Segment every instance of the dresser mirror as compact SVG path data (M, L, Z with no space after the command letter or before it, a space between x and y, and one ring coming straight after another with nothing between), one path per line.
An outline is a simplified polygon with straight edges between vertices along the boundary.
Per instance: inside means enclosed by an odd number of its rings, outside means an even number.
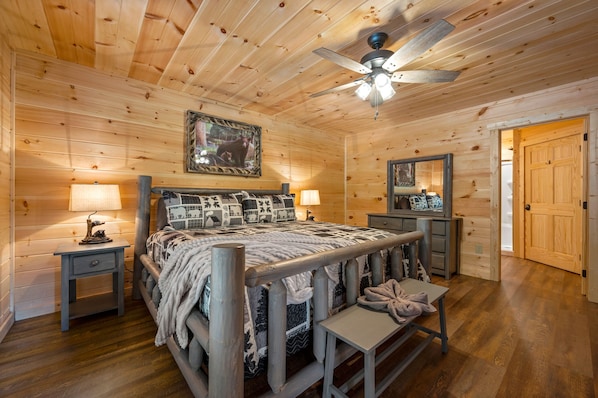
M419 215L450 218L452 213L451 205L452 199L452 154L439 155L407 159L388 161L387 183L388 191L388 213Z

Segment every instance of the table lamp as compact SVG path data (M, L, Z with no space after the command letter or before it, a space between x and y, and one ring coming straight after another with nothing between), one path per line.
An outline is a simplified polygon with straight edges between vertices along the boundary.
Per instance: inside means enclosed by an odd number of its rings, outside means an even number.
M302 190L300 196L300 205L308 207L314 205L320 205L319 190ZM306 221L309 220L313 221L315 216L310 216L311 212L307 207L306 214Z
M87 232L85 238L78 244L94 244L112 242L111 238L105 236L104 230L99 230L92 234L93 228L105 223L96 220L92 222L91 217L99 211L108 210L118 210L122 209L120 195L119 186L110 184L99 184L96 182L93 184L72 184L71 187L69 207L69 211L91 211L87 219Z

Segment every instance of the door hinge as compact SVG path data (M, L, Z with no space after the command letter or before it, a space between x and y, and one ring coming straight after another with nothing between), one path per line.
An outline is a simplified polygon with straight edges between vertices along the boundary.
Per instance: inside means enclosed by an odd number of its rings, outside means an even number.
M582 270L582 277L585 278L586 278L586 270Z
M587 208L587 201L584 201L582 205L582 208L585 210L587 210L588 206Z
M583 137L583 141L588 141L588 133L586 133L588 132L584 133Z

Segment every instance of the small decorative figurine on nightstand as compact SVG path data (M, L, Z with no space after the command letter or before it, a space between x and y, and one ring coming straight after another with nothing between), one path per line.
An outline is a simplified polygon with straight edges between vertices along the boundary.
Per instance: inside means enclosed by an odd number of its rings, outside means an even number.
M87 232L86 237L79 242L79 244L94 244L111 242L113 240L106 236L104 230L99 230L92 234L92 231L94 227L105 224L105 222L97 221L99 220L92 221L90 217L96 213L92 213L87 219Z

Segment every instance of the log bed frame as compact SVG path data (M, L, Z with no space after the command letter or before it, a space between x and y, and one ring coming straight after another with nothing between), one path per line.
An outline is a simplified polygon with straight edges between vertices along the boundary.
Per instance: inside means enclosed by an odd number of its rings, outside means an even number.
M244 288L269 284L268 323L268 353L267 378L271 391L264 396L295 397L321 379L324 374L324 365L326 334L318 322L328 317L328 278L323 266L346 261L345 273L347 305L356 303L359 292L357 257L366 254L371 256L372 281L376 285L383 282L383 267L380 250L391 249L391 276L399 281L404 276L399 245L409 244L410 277L415 278L418 255L428 274L431 254L431 219L418 219L416 231L378 240L251 268L244 270L244 245L232 244L217 244L212 249L212 264L210 313L224 315L214 318L209 322L195 308L186 321L191 336L188 349L181 349L172 337L168 338L167 345L194 395L198 397L240 397L244 395L243 330L243 312ZM313 316L313 352L315 360L290 377L286 377L286 289L281 278L307 271L314 271ZM150 176L138 176L138 201L134 255L133 299L144 299L152 316L156 320L157 309L152 299L152 286L145 286L146 275L151 275L154 282L159 279L160 270L146 253L146 241L149 236L150 222L151 196L165 190L198 194L217 194L239 192L231 189L151 187L152 180ZM335 363L341 363L354 353L356 349L340 344L335 356ZM289 194L289 185L283 182L281 190L247 190L256 194ZM205 353L209 357L209 371L207 375L201 367Z

